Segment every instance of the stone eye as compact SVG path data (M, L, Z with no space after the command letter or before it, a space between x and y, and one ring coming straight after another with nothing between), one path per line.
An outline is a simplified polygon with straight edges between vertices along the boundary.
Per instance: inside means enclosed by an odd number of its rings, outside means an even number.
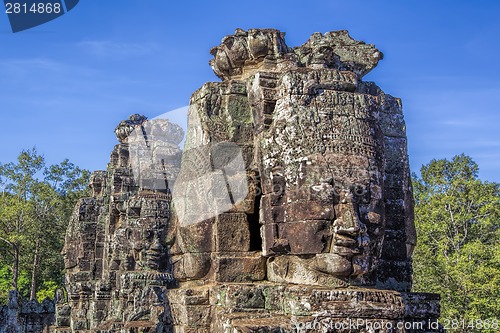
M150 230L146 230L144 235L147 240L151 240L153 237L154 236L152 231Z
M366 191L364 186L358 184L353 187L353 191L352 191L354 195L360 197L364 195Z
M369 195L369 191L367 187L363 185L359 184L356 185L355 185L351 188L351 192L353 196L354 201L360 203L369 203L370 200Z
M380 224L382 220L381 215L377 213L373 212L368 212L367 214L367 218L370 223L375 224Z

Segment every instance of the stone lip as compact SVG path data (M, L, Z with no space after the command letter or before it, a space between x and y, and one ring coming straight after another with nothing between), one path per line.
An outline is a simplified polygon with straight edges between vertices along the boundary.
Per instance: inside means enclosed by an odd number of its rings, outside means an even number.
M371 44L367 44L353 39L346 30L333 31L322 34L318 32L311 35L310 39L301 46L292 48L287 46L284 38L285 33L275 29L250 29L246 31L242 29L236 29L235 33L224 37L220 45L213 47L209 52L215 57L208 62L217 76L223 80L237 79L248 77L260 69L280 70L287 68L307 67L312 68L327 68L354 72L359 80L370 71L377 66L379 60L383 60L383 54Z

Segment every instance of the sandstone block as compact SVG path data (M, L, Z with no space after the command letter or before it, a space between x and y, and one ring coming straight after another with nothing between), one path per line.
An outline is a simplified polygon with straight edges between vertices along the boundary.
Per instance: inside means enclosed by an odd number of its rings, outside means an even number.
M264 259L259 252L254 253L249 253L245 254L237 253L220 253L214 256L214 277L217 282L243 282L260 281L264 279L266 275L265 257Z

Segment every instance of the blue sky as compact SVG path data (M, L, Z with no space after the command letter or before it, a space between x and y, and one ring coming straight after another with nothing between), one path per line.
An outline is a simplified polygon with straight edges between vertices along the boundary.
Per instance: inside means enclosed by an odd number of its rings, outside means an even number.
M208 65L209 49L237 28L272 27L285 31L288 46L297 46L305 42L311 33L347 29L353 38L375 44L386 56L365 79L377 82L385 92L402 98L407 125L411 167L415 171L433 158L448 158L461 153L469 154L480 166L480 178L500 182L500 114L498 98L500 94L500 20L500 1L421 0L417 1L233 1L97 0L82 0L72 11L55 20L36 28L12 34L6 14L0 13L0 110L2 118L0 134L0 162L13 161L21 150L35 146L50 164L68 158L79 166L93 170L105 168L116 140L113 130L118 122L136 112L153 117L188 104L190 95L205 82L218 80Z

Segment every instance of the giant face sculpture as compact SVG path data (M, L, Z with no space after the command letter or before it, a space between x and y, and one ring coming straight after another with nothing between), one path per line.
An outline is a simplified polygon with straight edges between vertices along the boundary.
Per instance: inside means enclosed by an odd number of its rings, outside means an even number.
M333 206L333 212L330 226L331 240L327 247L327 252L316 255L313 266L316 270L339 277L362 278L372 271L380 254L384 225L381 175L380 170L375 160L366 156L331 154L326 154L324 160L332 171L329 186L323 185L328 194L328 201L322 201L325 210Z
M274 126L265 136L262 147L263 157L263 174L264 190L270 183L274 193L264 193L262 206L264 221L264 253L269 256L269 275L271 280L310 284L343 285L347 283L358 284L372 284L372 274L380 256L384 230L383 175L383 137L376 121L377 114L376 104L371 96L324 89L318 96L311 95L306 99L291 98L278 101L275 111ZM331 103L333 99L342 104L342 109Z
M408 288L410 265L404 246L408 246L410 252L415 240L412 229L411 204L404 124L399 100L383 93L375 84L362 81L362 77L376 66L382 55L374 46L353 40L345 30L324 34L316 33L301 47L290 49L284 43L283 34L272 30L238 31L225 38L222 44L212 49L211 66L223 82L206 84L192 96L192 113L200 116L197 126L190 119L187 143L198 142L202 145L233 143L244 152L246 173L256 188L260 186L262 193L248 190L252 204L244 207L235 205L229 209L230 213L245 212L249 227L243 222L239 227L245 230L260 244L253 225L258 224L262 238L262 255L267 258L269 281L331 286L389 284L392 279L402 283L399 289ZM210 264L211 252L223 252L215 248L219 238L228 237L211 227L219 225L205 216L197 220L189 217L209 209L193 209L193 204L202 201L192 195L185 205L175 204L179 220L204 223L198 233L211 236L200 240L194 249L189 249L183 236L178 238L178 255L189 254L178 260L179 276L198 279L209 273L188 274L186 267L209 267L209 265L185 265L187 257ZM405 266L404 273L395 278L393 271ZM195 194L201 193L199 185L188 188ZM193 163L195 170L210 163ZM179 234L188 235L181 222ZM188 153L186 149L183 164L185 170Z
M166 235L165 227L160 225L155 225L150 229L144 230L143 247L143 255L142 262L149 268L155 270L162 271L166 269L168 263L167 248L164 242Z
M128 265L134 269L164 271L168 268L168 249L165 242L169 216L170 212L169 207L170 198L167 194L159 193L142 193L130 199L130 206L139 207L139 212L138 216L134 216L136 212L129 211L128 216L128 226L126 230L126 237L130 244L131 253L130 258L134 260L134 265Z

